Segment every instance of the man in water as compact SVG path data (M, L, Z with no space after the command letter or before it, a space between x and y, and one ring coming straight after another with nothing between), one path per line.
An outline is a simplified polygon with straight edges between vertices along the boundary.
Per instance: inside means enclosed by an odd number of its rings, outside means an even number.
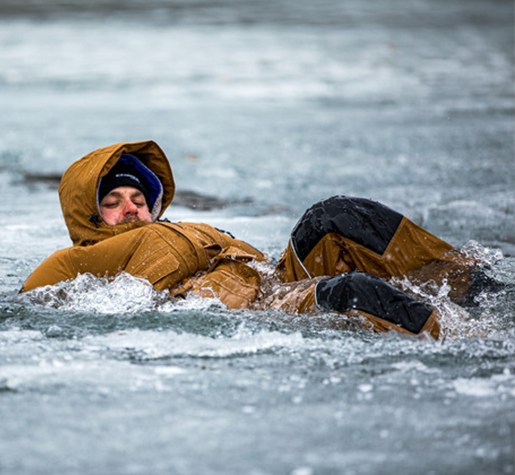
M428 304L416 300L386 281L392 277L408 276L418 282L432 280L441 284L445 278L452 286L451 297L462 301L471 287L474 262L447 243L414 224L409 219L381 204L367 199L337 196L316 203L305 212L293 230L287 246L273 272L262 272L256 262L271 263L265 255L247 243L206 224L164 221L159 219L174 197L175 185L168 158L155 142L145 141L115 144L92 152L70 166L63 176L59 189L61 208L74 246L56 252L38 266L22 286L24 291L74 278L80 273L90 273L97 276L114 276L122 271L146 279L158 290L167 290L172 298L185 297L189 292L205 297L216 297L228 307L257 309L272 308L294 313L310 313L329 310L360 317L365 324L378 331L394 330L415 335L426 333L439 337L438 313Z

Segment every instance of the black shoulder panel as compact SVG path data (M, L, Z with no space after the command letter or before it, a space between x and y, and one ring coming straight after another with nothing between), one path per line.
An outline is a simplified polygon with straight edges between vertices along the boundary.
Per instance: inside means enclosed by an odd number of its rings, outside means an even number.
M422 302L416 301L398 289L377 277L362 272L354 272L320 280L315 289L317 305L322 309L344 312L352 310L360 310L393 323L413 333L418 334L433 311L430 306Z
M328 233L333 232L338 233L379 254L383 254L404 216L380 203L362 198L347 197L342 195L329 198L316 203L304 213L292 232L292 243L299 259L303 261L316 244Z

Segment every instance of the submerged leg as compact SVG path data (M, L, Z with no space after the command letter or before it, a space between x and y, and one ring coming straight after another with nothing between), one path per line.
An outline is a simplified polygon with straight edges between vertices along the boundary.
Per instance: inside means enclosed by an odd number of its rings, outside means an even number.
M315 288L316 306L321 309L332 310L343 313L356 313L365 317L372 325L375 331L397 330L401 332L415 335L427 332L435 338L439 337L439 325L436 311L427 304L414 300L403 292L377 277L362 272L352 272L352 273L326 278L319 281Z

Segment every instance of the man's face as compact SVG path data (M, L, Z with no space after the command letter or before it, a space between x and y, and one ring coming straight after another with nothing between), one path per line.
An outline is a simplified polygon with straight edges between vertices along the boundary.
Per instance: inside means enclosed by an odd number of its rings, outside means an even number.
M100 201L100 210L101 216L105 223L111 226L114 225L139 221L152 222L152 218L148 208L144 194L138 189L128 186L122 186L113 189Z

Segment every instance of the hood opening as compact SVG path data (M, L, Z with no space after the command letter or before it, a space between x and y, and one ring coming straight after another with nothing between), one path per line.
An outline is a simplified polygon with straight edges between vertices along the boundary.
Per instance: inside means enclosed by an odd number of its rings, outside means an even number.
M135 155L123 153L109 173L118 170L134 175L141 180L143 186L146 191L147 203L149 209L152 217L152 221L156 220L161 212L163 193L163 186L157 175L139 160ZM102 185L107 175L101 178L97 191L97 206L100 211L100 198L99 196Z
M112 226L106 225L100 217L99 200L99 187L102 183L102 179L120 162L130 168L130 175L138 178L131 181L145 188L150 212L153 222L157 221L173 199L175 188L173 174L168 158L156 142L149 140L137 142L125 142L117 143L92 151L70 165L63 175L59 188L59 197L64 218L73 244L83 246L88 245L150 223L140 222L126 223ZM103 192L108 188L108 180L104 183ZM128 178L113 177L113 179L122 181Z

